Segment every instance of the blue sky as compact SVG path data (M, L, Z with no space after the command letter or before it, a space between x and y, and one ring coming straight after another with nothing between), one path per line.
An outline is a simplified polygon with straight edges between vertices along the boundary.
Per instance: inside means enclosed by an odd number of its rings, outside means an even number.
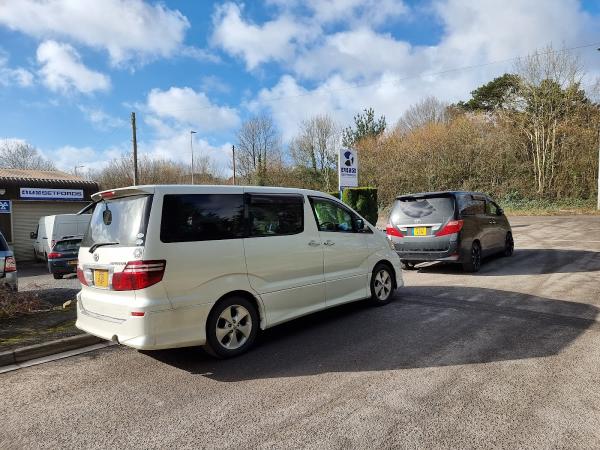
M430 94L449 102L466 98L471 90L489 79L513 68L515 62L504 60L525 55L550 44L557 48L596 44L577 51L588 74L583 84L590 85L600 73L600 1L554 0L443 0L421 1L395 0L272 0L239 2L110 0L0 1L0 125L0 139L20 139L34 145L66 171L79 164L92 169L130 150L129 113L136 110L140 152L182 161L189 161L189 129L197 130L195 148L227 173L231 145L241 122L252 114L270 112L281 132L284 145L294 136L301 121L317 114L329 114L344 127L358 111L371 106L392 125L407 107ZM493 63L479 67L440 74L449 69Z

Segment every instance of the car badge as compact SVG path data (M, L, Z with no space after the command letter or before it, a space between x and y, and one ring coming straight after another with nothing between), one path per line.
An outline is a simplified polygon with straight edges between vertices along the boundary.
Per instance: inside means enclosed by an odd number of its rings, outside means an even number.
M98 262L99 260L99 255L96 253L94 253L93 258L95 262Z
M422 222L421 219L415 219L415 223L421 223Z

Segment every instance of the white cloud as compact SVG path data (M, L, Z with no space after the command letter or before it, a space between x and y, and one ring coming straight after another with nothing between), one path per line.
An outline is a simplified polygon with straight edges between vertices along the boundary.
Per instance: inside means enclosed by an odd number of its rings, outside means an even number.
M13 68L8 66L8 57L7 53L0 49L0 86L6 86L17 85L21 87L28 87L33 85L34 77L31 72L21 67Z
M407 15L410 12L403 0L268 0L267 3L273 4L286 11L290 11L297 10L301 8L308 8L311 12L311 19L321 24L343 23L362 26L366 25L377 26L385 22L388 23L399 17Z
M146 121L160 131L161 127L168 130L170 126L164 123L164 120L170 120L179 125L191 127L197 131L213 132L232 129L239 124L239 117L236 109L225 106L214 105L203 92L198 92L189 87L172 87L167 90L152 89L147 97L146 108L155 117L149 117Z
M305 41L315 34L315 27L308 24L294 17L283 15L272 21L268 21L261 25L257 25L244 20L242 16L242 10L237 4L227 3L217 8L213 17L214 31L212 37L213 44L220 47L227 52L235 56L242 57L245 61L248 71L256 68L259 64L271 61L282 61L291 58L294 54L296 45Z
M94 48L107 50L113 63L118 64L137 56L143 60L172 55L181 46L186 31L190 26L188 20L179 11L169 9L161 4L149 4L139 0L113 0L91 1L63 0L44 1L36 0L21 0L17 1L3 1L0 10L0 23L11 29L39 38L57 37L74 41Z
M97 91L107 91L110 87L110 81L109 77L103 74L92 70L86 67L81 61L80 56L74 48L68 44L60 43L51 40L47 40L40 44L37 50L37 60L41 66L39 73L44 84L51 90L66 93L74 89L80 92L88 94Z
M321 46L304 51L301 56L297 58L293 66L296 73L304 77L314 79L324 78L331 73L340 72L347 78L367 77L380 74L390 70L406 74L412 72L415 67L414 63L418 56L411 53L411 45L407 42L395 40L390 34L379 34L368 28L361 27L354 30L335 33L327 36Z
M111 116L113 115L108 114L101 109L97 108L91 108L84 106L79 105L79 109L84 113L85 118L93 125L100 130L105 131L117 128L121 128L127 125L127 121L119 117Z

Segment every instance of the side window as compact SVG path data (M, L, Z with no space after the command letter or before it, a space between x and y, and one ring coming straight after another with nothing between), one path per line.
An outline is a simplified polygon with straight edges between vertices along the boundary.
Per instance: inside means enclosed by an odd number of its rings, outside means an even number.
M461 197L460 206L460 212L461 216L469 216L473 215L484 214L485 210L485 204L484 200L476 199L470 196Z
M354 232L352 214L340 205L337 204L331 201L312 197L311 202L319 231L340 232Z
M162 242L168 243L232 239L244 237L244 199L242 194L186 194L182 195L164 195L160 236Z
M252 194L249 197L248 208L248 215L250 228L249 232L251 237L277 236L299 234L304 230L304 218L303 201L304 197L299 195L272 195Z

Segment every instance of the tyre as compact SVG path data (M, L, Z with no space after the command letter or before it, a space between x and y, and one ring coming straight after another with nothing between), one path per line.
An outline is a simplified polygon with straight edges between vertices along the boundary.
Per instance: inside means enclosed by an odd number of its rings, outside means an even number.
M61 274L53 273L53 278L56 280L61 279L63 278L63 274Z
M209 314L206 327L206 343L205 348L208 353L219 358L230 358L246 352L253 344L257 335L259 326L259 316L255 306L244 297L232 296L217 303Z
M416 269L416 265L414 262L410 261L403 261L405 260L401 261L401 266L403 270L414 270Z
M389 303L392 297L394 289L394 284L392 272L388 266L384 264L378 264L374 269L372 274L370 286L371 292L371 302L376 305L383 305Z
M479 271L481 266L481 246L478 241L474 241L471 246L471 250L468 256L468 259L462 263L463 270L466 272L471 272L471 273Z
M514 251L514 242L511 231L506 234L505 243L505 245L503 253L503 256L508 257L513 255Z

